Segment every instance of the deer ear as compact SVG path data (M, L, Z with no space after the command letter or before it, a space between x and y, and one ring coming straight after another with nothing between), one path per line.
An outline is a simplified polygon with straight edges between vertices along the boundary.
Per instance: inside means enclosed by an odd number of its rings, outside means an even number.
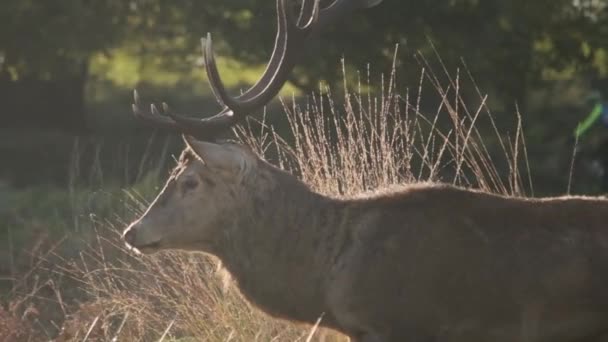
M202 141L197 140L191 136L183 135L184 140L189 149L197 155L208 167L241 174L248 170L255 161L253 159L251 155L240 146L236 144L219 144Z

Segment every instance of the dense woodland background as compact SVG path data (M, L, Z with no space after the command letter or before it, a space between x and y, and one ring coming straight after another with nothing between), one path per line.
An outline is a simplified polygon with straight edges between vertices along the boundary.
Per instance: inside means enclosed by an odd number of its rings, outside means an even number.
M37 1L7 0L0 7L0 93L2 132L0 142L0 180L21 186L44 183L66 184L75 137L79 137L80 149L90 143L104 146L99 153L108 153L114 161L119 150L133 146L132 156L142 153L136 148L151 132L135 125L130 115L131 90L138 87L147 100L166 101L182 111L202 116L212 115L218 109L211 99L200 61L200 38L212 31L223 76L236 91L254 82L271 50L275 31L275 10L273 1L180 0L176 1L141 0L137 1L105 0L98 1L58 0ZM310 48L293 74L291 85L282 94L310 95L320 84L339 85L342 78L341 57L347 62L347 79L354 84L359 71L375 79L390 71L395 45L399 44L397 61L399 89L417 89L423 60L438 55L452 76L471 74L477 85L459 89L462 94L488 94L488 104L498 121L511 119L517 109L523 117L534 169L544 170L545 158L573 149L568 144L577 122L583 119L593 106L585 100L593 89L608 93L608 8L604 0L456 0L434 1L385 0L380 6L353 14L332 26ZM581 142L591 152L608 130L598 124ZM427 95L422 101L434 108L439 100ZM427 68L441 69L435 57ZM565 186L562 181L553 192L564 192Z

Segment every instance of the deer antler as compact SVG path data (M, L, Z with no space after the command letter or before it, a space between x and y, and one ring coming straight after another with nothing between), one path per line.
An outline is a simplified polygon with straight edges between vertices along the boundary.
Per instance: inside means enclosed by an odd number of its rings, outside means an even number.
M233 97L229 95L219 74L214 56L212 39L210 34L202 41L204 63L210 86L217 101L223 108L218 114L207 118L199 119L173 113L167 104L163 103L163 112L167 115L162 115L156 106L152 104L150 112L143 111L140 107L140 100L136 90L134 96L133 112L136 117L152 125L176 132L190 135L198 139L211 141L216 139L221 133L238 123L251 113L262 108L275 97L287 80L289 75L297 60L303 52L306 40L310 37L312 32L318 32L329 23L336 20L338 16L357 8L374 6L382 0L336 0L326 7L320 8L319 0L303 0L299 15L296 19L291 7L286 6L287 0L277 0L277 33L273 50L271 57L263 74L257 82L241 95Z

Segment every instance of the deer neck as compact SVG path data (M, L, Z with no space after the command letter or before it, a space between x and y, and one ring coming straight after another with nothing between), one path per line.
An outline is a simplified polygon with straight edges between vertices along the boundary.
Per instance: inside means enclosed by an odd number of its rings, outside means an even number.
M246 215L239 214L231 228L226 231L222 251L219 256L227 270L231 273L242 293L249 299L269 313L308 322L313 322L326 311L325 296L325 282L329 276L331 266L335 260L335 253L331 248L342 220L341 215L340 202L313 192L290 175L281 183L277 184L266 192L257 193L252 206ZM280 177L274 181L280 181Z

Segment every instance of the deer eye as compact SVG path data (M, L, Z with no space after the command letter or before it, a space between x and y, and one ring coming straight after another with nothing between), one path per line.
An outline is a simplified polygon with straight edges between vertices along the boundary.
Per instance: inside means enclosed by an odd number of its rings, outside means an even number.
M183 189L186 190L191 190L197 187L199 183L197 179L193 178L188 178L184 180L183 185Z

